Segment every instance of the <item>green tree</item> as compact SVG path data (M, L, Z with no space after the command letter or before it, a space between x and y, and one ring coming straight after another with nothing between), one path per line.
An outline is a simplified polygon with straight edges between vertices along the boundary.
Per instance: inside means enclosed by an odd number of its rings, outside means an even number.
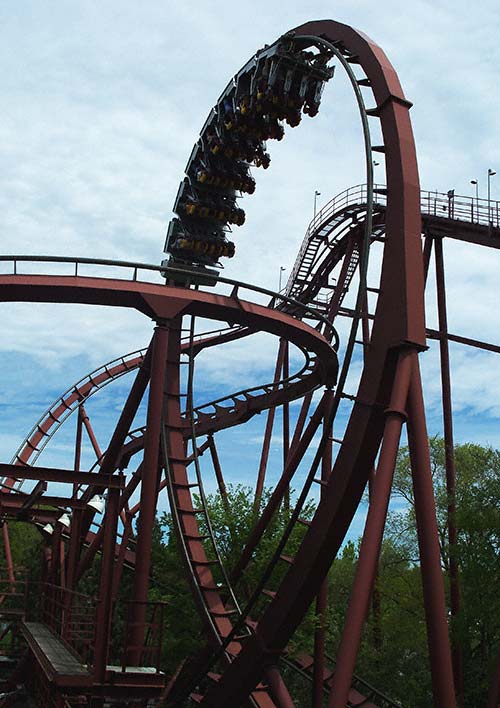
M463 649L464 665L465 705L469 707L484 705L489 680L500 642L500 553L500 452L490 447L468 443L455 446L456 488L456 522L458 534L455 552L459 564L462 604L460 613L453 628L454 635ZM403 448L399 454L395 477L394 493L406 503L399 511L391 514L387 525L384 551L389 543L400 558L399 569L403 578L418 569L418 548L408 448ZM447 531L447 516L448 498L446 488L444 442L441 438L435 437L430 440L431 461L443 572L448 573L450 553ZM391 591L384 578L384 552L382 553L380 583L386 594ZM418 627L423 626L421 610L418 614ZM422 662L427 659L422 653ZM429 705L423 702L415 705Z

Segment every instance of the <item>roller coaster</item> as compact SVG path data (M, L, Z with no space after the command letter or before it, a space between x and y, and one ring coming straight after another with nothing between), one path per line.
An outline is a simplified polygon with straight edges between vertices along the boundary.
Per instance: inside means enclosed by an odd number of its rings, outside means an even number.
M448 332L442 239L500 249L500 203L421 190L407 100L383 50L361 32L330 20L305 23L257 52L232 79L209 114L191 154L175 202L162 265L63 257L1 256L0 297L3 302L87 304L130 308L155 322L150 345L100 366L66 389L37 420L8 463L0 463L2 528L5 562L1 599L2 637L14 636L10 677L5 682L0 705L21 705L25 690L40 708L77 706L142 705L285 708L296 706L289 676L309 684L310 706L394 708L398 703L353 673L375 579L397 452L405 424L410 451L434 706L462 705L460 648L450 645L447 616L459 613L458 570L450 568L450 608L445 600L419 361L429 338L439 341L445 442L453 450L449 342L500 353L500 346ZM338 194L316 213L307 230L285 288L280 293L220 276L219 259L234 256L235 245L227 236L246 219L238 200L257 189L250 167L267 169L271 163L266 141L283 139L285 131L319 112L324 85L334 78L334 69L346 71L359 109L365 149L366 182ZM220 431L242 426L262 412L267 417L255 484L256 521L234 567L225 567L207 502L206 483L210 462L222 500L226 499L226 484L216 442ZM152 538L158 504L166 496L185 576L204 630L195 653L178 657L178 668L169 675L161 666L162 631L169 606L150 599ZM197 356L263 332L276 338L278 351L273 379L202 403L195 387ZM327 576L370 481L370 501L351 596L337 655L333 659L325 651ZM102 450L86 404L105 387L124 376L134 379L106 449ZM12 564L8 520L21 520L36 527L45 548L42 578L35 584ZM251 565L275 514L287 505L285 529L252 592L242 595L237 584ZM59 429L74 414L77 424L72 464L64 469L42 466L39 459ZM313 656L297 656L287 648L311 605L319 619ZM434 252L439 329L426 329L423 295ZM263 498L272 436L281 435L282 469L269 497ZM124 572L133 578L132 597L118 618L116 600ZM373 183L373 156L385 158L386 185ZM491 683L488 707L497 706L500 698L500 663ZM82 581L98 568L98 597L85 595ZM453 454L446 455L448 492L453 499L455 480ZM304 517L304 506L316 487L320 496L312 519ZM82 470L83 436L87 437L96 461ZM144 425L133 427L143 399L146 411ZM372 145L373 122L384 143ZM457 534L451 516L449 526L450 546ZM290 487L300 479L299 491L290 497ZM301 543L290 550L299 528Z

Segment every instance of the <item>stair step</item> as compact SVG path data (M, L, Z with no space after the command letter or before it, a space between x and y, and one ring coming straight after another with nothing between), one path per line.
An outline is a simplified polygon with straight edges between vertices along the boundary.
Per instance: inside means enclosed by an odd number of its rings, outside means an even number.
M199 583L198 586L202 591L211 592L218 592L223 591L228 589L226 585L222 584L207 584Z
M210 535L206 534L193 534L183 533L183 537L189 540L202 541L203 541L207 540L211 538Z
M227 610L227 609L216 611L218 610L210 610L210 614L215 617L228 617L236 615L234 614L239 614L239 611L235 608Z
M181 507L177 506L177 511L184 514L191 515L195 515L200 513L204 513L204 509L202 508L195 508Z
M219 561L215 559L213 560L195 560L191 559L191 563L196 566L207 567L214 565L218 565Z

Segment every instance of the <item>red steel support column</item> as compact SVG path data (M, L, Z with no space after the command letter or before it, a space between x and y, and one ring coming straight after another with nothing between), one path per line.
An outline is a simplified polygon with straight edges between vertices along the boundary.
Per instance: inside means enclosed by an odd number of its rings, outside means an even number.
M144 459L142 469L142 478L140 502L141 506L138 522L138 536L136 548L136 559L133 594L134 605L132 615L131 632L128 640L131 648L129 662L139 661L144 635L144 627L146 616L146 605L149 583L152 534L155 519L159 480L159 452L161 428L161 414L163 401L169 336L169 329L164 325L159 325L154 332L150 384L144 447Z
M290 443L290 431L289 402L287 401L283 403L283 422L283 469L285 469L288 458ZM284 350L282 374L282 379L285 379L289 377L289 346L288 341L284 340ZM284 507L288 515L290 510L290 488L289 486L285 493Z
M132 533L132 516L127 513L124 524L122 540L120 545L116 563L113 584L113 599L116 599L120 585L128 542Z
M65 564L66 571L65 586L66 591L73 591L76 586L76 570L80 548L82 511L81 509L73 509L71 520L70 535L66 563L63 556L60 563ZM65 592L63 596L64 598L64 609L62 633L65 639L71 615L72 601L71 592Z
M76 583L76 570L80 548L81 535L81 527L82 509L74 509L71 518L70 537L67 557L66 570L67 588L70 590L74 590Z
M77 426L75 440L75 446L74 469L76 473L80 471L81 456L82 438L82 414L81 405L78 409L77 420ZM76 495L77 486L74 484L74 494Z
M257 478L254 502L254 508L255 512L259 508L263 490L272 434L274 424L275 412L275 406L272 406L268 411L262 451ZM273 381L275 385L280 379L283 363L285 347L285 340L281 338L280 342Z
M447 494L447 516L449 555L450 608L452 617L452 653L456 692L459 705L463 707L463 653L456 632L455 622L460 611L460 592L459 569L457 555L456 498L456 483L452 410L449 349L447 336L448 330L443 253L442 239L437 238L434 242L439 330L441 334L439 338L441 369L442 398L445 451L446 484Z
M406 405L414 361L418 357L414 351L408 351L400 354L389 404L387 409L383 440L369 508L360 550L359 557L338 653L329 701L328 708L345 708L347 701L360 643L363 627L368 611L371 594L377 571L378 561L388 507L396 459L403 423L406 417Z
M11 551L10 540L8 532L8 526L7 522L4 522L2 528L2 532L4 544L4 550L7 568L7 571L12 592L14 591L15 575L14 575L12 555Z
M407 407L408 419L407 423L409 447L412 470L416 518L429 649L434 700L435 706L452 708L456 705L454 691L454 685L446 613L444 584L440 561L440 552L433 490L425 415L418 359L416 359L411 380Z
M424 242L423 253L424 273L425 283L427 280L433 242L432 236L426 234Z
M59 545L59 554L60 574L59 572L60 583L59 583L62 589L66 588L66 583L65 560L65 543L62 537L61 537Z
M92 427L90 423L89 417L83 404L82 403L79 409L81 414L82 422L85 427L87 433L90 441L95 453L97 459L100 459L102 456L102 452L96 438Z
M233 582L237 581L245 569L251 558L255 549L283 498L286 489L289 485L290 481L318 428L322 419L325 410L326 392L319 403L300 440L291 452L287 465L270 498L268 503L262 512L257 522L249 535L246 546L243 550L239 560L234 569L232 575Z
M71 520L70 535L67 557L65 560L66 576L66 586L68 590L73 590L76 584L76 570L80 554L81 546L81 533L82 511L73 509ZM78 407L77 418L77 426L75 440L75 447L74 468L75 472L80 472L81 468L82 435L83 429L83 403ZM66 592L65 603L66 610L65 616L66 618L70 610L71 600L70 595ZM76 500L78 496L79 486L75 483L73 486L73 499Z
M265 672L270 688L273 701L277 708L295 708L293 701L277 667L278 666L272 665L266 668Z
M94 679L95 683L103 683L105 679L110 637L113 602L112 590L113 586L114 560L117 525L119 513L119 503L120 489L109 489L104 522L104 535L99 588L99 602L96 613L95 622L95 642L93 668Z
M350 262L356 243L356 237L352 236L348 239L346 250L332 299L329 306L328 312L326 316L331 322L337 316L346 285Z
M323 708L324 702L324 681L326 665L325 663L326 641L326 619L328 596L328 575L320 586L316 601L316 617L319 624L315 630L314 637L314 655L313 672L312 695L312 708ZM331 473L332 465L332 425L327 431L327 423L324 419L323 431L329 435L322 458L321 475L321 481L326 484ZM328 399L326 407L327 412L331 409L333 395L331 391L327 392ZM321 487L320 498L324 496L323 484Z
M219 490L224 507L228 512L229 508L227 495L227 491L224 480L216 447L214 438L211 432L208 437L208 444Z
M296 446L300 440L307 416L311 403L313 395L313 391L306 394L303 400L296 424L290 447L289 454Z
M51 562L51 575L49 582L54 585L58 585L58 579L60 556L60 545L62 530L62 525L57 522L54 525L54 530L52 535Z

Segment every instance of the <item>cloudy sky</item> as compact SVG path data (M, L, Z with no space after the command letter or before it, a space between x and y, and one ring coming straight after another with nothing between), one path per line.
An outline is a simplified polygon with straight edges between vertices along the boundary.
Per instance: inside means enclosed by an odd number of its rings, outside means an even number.
M423 188L472 195L471 179L478 179L480 194L485 197L487 168L500 169L498 121L500 51L498 41L500 10L496 0L440 2L417 0L404 6L392 0L375 3L365 0L275 3L263 0L234 4L218 1L193 3L66 0L41 2L18 0L0 5L0 61L2 68L0 207L2 253L87 256L159 263L174 197L193 143L212 105L228 81L257 49L306 20L333 18L361 29L382 46L397 70L407 97L413 102L412 116ZM280 144L271 144L272 167L265 173L255 170L257 193L243 202L248 222L236 233L237 255L226 267L225 275L277 289L280 265L290 270L313 209L314 190L321 191L318 206L349 186L364 181L359 120L344 78L338 73L325 92L319 117L307 119ZM0 391L0 454L7 462L25 433L54 398L91 369L112 358L146 345L152 324L136 313L62 305L0 305L3 335L0 344L3 385ZM498 254L449 243L445 254L449 289L450 331L498 342ZM453 385L457 438L500 445L500 375L493 355L472 353L454 346ZM241 342L204 362L203 387L216 394L270 380L274 345L262 337L251 347ZM222 443L235 481L251 481L250 466L234 471L235 449L246 449L250 460L262 435L262 421L248 432L236 431ZM440 430L439 390L434 346L423 361L431 432ZM118 411L126 388L125 381L104 393L92 411L106 441L111 411ZM72 446L64 434L55 440L53 461L61 462ZM429 295L429 326L436 326L432 290ZM492 179L492 198L500 198L500 178ZM382 166L376 168L375 179L384 183Z

